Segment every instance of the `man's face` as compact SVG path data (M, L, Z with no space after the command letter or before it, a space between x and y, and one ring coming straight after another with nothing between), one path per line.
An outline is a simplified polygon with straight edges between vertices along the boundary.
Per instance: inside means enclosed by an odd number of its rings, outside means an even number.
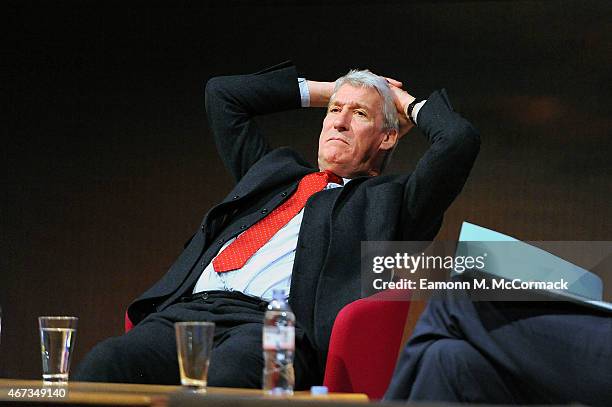
M375 89L356 87L346 84L339 88L329 105L320 136L319 141L318 162L320 170L330 170L342 177L351 178L361 175L376 175L385 151L393 147L397 136L396 132L383 130L383 99Z

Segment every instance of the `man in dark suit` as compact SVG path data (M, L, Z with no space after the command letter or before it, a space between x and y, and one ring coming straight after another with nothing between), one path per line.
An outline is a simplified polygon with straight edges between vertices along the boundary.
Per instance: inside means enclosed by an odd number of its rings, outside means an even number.
M321 382L332 325L341 307L360 297L360 242L371 240L430 240L437 234L445 211L464 185L479 148L479 138L473 126L452 110L445 91L435 92L425 101L418 101L401 87L399 82L374 75L368 71L353 71L333 83L308 81L298 78L295 68L286 62L256 74L213 78L206 87L206 110L220 155L237 182L226 198L207 213L199 227L167 274L127 309L134 328L123 336L102 341L87 356L75 374L76 380L117 382L178 383L179 379L172 323L187 320L206 320L216 322L215 340L209 375L209 386L260 387L263 364L261 338L263 312L274 288L283 288L289 295L289 302L297 317L295 375L298 390ZM290 148L270 149L252 118L256 116L300 107L328 106L319 141L318 172ZM400 137L416 123L432 144L410 175L380 175ZM303 192L315 177L325 181L304 196ZM273 219L277 215L286 217L281 223ZM296 206L298 195L303 202Z
M465 291L455 290L446 292L442 297L430 300L400 358L385 398L391 400L404 400L424 402L484 403L493 404L560 404L581 403L594 406L612 406L612 315L609 310L594 308L569 302L548 301L475 301Z

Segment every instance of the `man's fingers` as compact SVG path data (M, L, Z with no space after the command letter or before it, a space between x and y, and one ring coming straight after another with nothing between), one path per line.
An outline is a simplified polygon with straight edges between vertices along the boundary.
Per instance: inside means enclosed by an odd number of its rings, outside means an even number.
M399 87L392 85L391 88L390 87L393 96L393 100L397 110L399 114L403 114L403 105L401 101L402 95L407 93Z
M401 88L403 84L399 81L392 78L386 77L384 78L392 85Z

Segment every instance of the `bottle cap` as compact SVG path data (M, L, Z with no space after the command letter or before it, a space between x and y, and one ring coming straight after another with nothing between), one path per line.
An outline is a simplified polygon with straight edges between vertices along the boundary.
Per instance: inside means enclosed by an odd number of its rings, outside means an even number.
M311 389L311 395L314 396L323 395L327 395L328 393L328 388L325 386L312 386Z

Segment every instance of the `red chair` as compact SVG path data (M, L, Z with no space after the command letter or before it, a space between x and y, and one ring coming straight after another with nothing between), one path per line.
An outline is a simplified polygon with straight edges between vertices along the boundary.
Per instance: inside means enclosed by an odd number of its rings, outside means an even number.
M396 363L411 302L405 299L389 298L395 295L390 292L382 292L373 296L355 301L345 306L338 315L333 325L325 371L324 384L332 392L366 393L370 399L378 399L382 398L390 382Z
M126 333L132 329L134 325L133 324L128 315L127 311L126 310L124 317L124 332L126 332Z
M381 399L390 383L402 341L408 313L411 303L405 299L405 293L401 300L392 292L381 292L370 297L357 300L347 305L339 312L333 326L326 366L324 381L330 392L365 393L371 399ZM125 312L125 333L134 326Z

